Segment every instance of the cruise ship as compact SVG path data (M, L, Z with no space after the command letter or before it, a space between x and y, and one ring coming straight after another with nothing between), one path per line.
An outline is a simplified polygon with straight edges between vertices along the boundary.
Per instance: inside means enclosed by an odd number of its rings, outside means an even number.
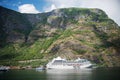
M86 59L83 59L79 58L73 61L74 60L70 61L72 60L69 61L65 59L60 58L62 57L59 57L55 58L50 62L46 65L46 69L79 69L88 68L92 67L92 63Z

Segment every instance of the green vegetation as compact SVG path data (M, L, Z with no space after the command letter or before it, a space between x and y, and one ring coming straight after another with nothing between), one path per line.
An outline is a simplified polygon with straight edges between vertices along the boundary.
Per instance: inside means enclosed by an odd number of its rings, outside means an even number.
M70 37L73 33L71 29L65 29L67 30L63 31L60 37L60 38L64 38L63 39L67 37Z
M75 50L77 55L78 54L81 55L79 54L84 54L88 51L86 50L80 49L82 50Z
M55 56L65 56L65 57L70 59L74 57L82 56L83 58L87 58L94 62L104 66L120 66L119 61L120 56L118 56L120 45L120 38L119 33L120 35L120 29L119 27L113 20L109 19L107 15L102 10L96 9L91 9L81 8L83 9L77 8L67 8L58 10L58 12L55 11L47 13L35 14L20 14L20 13L9 10L4 9L0 7L2 18L0 15L0 65L4 65L25 66L30 66L35 67L41 65L45 65L48 61L50 59L54 57ZM114 59L116 63L117 61L117 64L114 63ZM115 65L111 65L112 62ZM22 63L18 61L23 61ZM9 14L7 13L10 12Z

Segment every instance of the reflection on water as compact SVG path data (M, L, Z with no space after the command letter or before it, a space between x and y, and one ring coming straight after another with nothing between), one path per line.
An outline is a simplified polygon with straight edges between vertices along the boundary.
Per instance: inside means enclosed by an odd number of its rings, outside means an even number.
M86 80L90 79L92 72L92 70L88 69L84 69L86 70L48 70L46 71L47 75L47 80Z
M31 70L11 70L7 72L0 72L0 80L120 80L120 68L97 68L99 69L95 69L79 70L52 70L36 71L35 69Z

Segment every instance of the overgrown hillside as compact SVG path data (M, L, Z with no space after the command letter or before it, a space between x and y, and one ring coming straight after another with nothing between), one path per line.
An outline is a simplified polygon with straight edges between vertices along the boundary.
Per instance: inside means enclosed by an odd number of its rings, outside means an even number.
M9 65L29 65L36 66L46 62L54 57L59 56L69 59L74 59L78 57L90 59L93 63L96 63L102 66L115 67L120 67L120 35L119 37L120 31L120 27L112 20L106 15L106 13L99 9L95 9L75 8L69 8L53 10L53 11L47 13L33 14L23 14L7 9L0 7L0 37L0 64ZM34 60L29 62L23 63L18 63L19 61L23 61L26 60Z

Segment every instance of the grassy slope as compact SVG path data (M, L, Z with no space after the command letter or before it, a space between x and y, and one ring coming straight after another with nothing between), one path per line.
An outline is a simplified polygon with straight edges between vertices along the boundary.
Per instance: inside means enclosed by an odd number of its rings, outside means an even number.
M47 61L47 60L52 58L53 57L60 55L64 57L66 57L70 59L72 58L81 57L89 59L94 62L104 66L119 66L119 54L117 54L119 51L120 44L119 43L119 28L117 28L117 25L111 20L102 12L102 13L97 14L93 12L95 10L92 10L92 12L87 9L81 9L83 10L72 8L74 9L62 9L62 10L66 15L71 16L66 18L64 16L59 20L63 20L63 23L69 28L63 29L58 28L53 31L52 33L52 28L48 29L41 28L41 26L43 27L50 27L51 25L52 24L47 24L46 19L43 24L43 22L35 25L35 27L31 32L29 35L29 37L36 37L32 43L26 42L28 43L12 43L0 49L0 54L1 52L0 59L0 64L9 65L18 65L23 66L28 65L37 66L41 64L45 64ZM87 15L87 17L85 18L81 18L80 21L78 20L73 19L75 15ZM32 60L36 59L40 59L39 60L31 62L25 63L19 63L16 61L25 60ZM40 33L42 33L41 37L37 35ZM68 26L72 26L71 28ZM82 23L80 22L81 20L82 22ZM49 33L50 35L47 34ZM116 63L117 61L117 65Z

